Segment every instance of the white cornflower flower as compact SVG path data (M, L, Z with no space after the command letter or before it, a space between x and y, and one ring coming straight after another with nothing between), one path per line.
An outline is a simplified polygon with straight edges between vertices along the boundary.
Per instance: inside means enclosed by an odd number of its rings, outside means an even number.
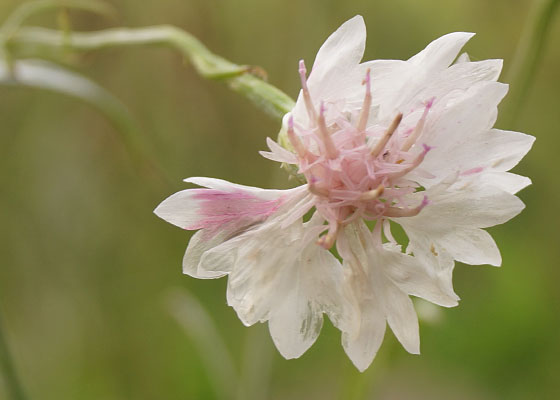
M205 188L184 190L169 197L156 208L156 215L184 229L199 230L190 241L182 264L185 273L198 278L216 278L229 274L227 299L245 325L268 321L271 335L281 354L288 359L301 356L317 339L325 312L342 333L342 346L357 368L363 371L372 361L382 341L387 323L408 352L419 353L418 320L409 294L449 308L459 300L452 287L452 272L455 260L470 264L501 265L500 253L493 239L483 228L503 223L519 213L525 206L514 194L531 183L529 179L507 172L528 152L535 138L524 134L493 129L498 104L507 92L507 85L496 82L502 66L501 60L470 62L465 54L452 64L472 33L451 33L436 40L408 61L380 60L361 63L366 35L363 19L358 15L342 25L320 48L308 79L304 63L300 62L302 89L294 109L285 116L281 141L290 151L268 138L269 152L260 153L266 158L291 165L307 183L291 190L265 190L208 178L192 178L185 180ZM399 224L407 235L407 246L393 238L390 226ZM342 264L328 250L334 246L342 259ZM304 223L303 216L313 210L311 219Z

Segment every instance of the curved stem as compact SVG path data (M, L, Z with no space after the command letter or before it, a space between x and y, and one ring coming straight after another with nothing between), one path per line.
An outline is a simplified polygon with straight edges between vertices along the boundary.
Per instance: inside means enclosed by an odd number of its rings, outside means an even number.
M52 9L69 8L78 9L111 17L115 17L115 11L113 7L108 4L93 0L37 0L39 1L28 2L21 5L6 19L1 29L4 33L10 35L16 32L25 21L32 16Z
M211 52L200 41L190 34L176 27L165 25L141 28L124 28L110 29L94 32L73 32L67 35L59 31L41 28L23 28L7 40L7 46L11 54L17 57L42 57L55 55L65 52L83 52L115 47L126 47L150 45L175 48L191 62L199 74L208 79L222 80L233 90L245 96L269 115L279 120L282 116L293 108L294 104L293 100L283 92L251 73L251 67L237 65Z
M4 332L1 317L0 319L0 369L4 378L7 391L13 400L25 400L26 398L23 388L19 380L9 351Z
M506 81L514 84L514 88L509 96L510 108L508 113L509 119L507 125L513 125L518 117L530 87L534 79L537 67L542 57L543 51L546 43L551 22L560 0L542 0L535 8L533 15L523 33L516 51L512 66L507 75Z

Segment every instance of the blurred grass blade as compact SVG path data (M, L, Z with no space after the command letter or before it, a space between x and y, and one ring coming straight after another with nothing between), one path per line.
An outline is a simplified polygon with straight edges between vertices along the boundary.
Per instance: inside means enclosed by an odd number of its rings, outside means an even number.
M0 85L23 86L47 90L63 94L80 99L96 108L106 116L115 126L120 131L128 131L133 130L135 124L123 104L107 91L97 84L85 77L55 64L39 60L16 61L13 65L13 70L9 69L5 62L0 59Z
M201 358L206 367L209 378L212 382L218 398L225 399L233 398L238 381L238 377L232 357L212 318L199 301L185 290L176 289L168 293L165 304L168 311L180 325L192 341L198 350Z
M506 82L512 83L512 89L508 99L509 103L509 108L507 114L509 119L506 123L506 127L514 128L514 125L519 115L529 91L530 86L534 81L535 75L538 65L541 60L546 43L553 18L559 4L560 0L542 0L537 2L532 14L528 21L518 45L512 65L506 77Z
M273 359L274 353L274 348L271 344L267 326L262 323L247 329L246 335L240 379L236 400L257 399L265 399L269 398L269 390Z
M95 0L39 0L25 3L19 6L5 21L1 29L4 34L9 35L15 33L19 27L21 27L25 21L34 15L55 9L65 8L69 8L82 10L112 18L116 18L116 10L109 4Z
M16 372L6 340L1 317L0 320L0 374L1 372L0 380L2 377L5 384L6 391L12 400L25 400L26 398L24 391Z
M95 108L105 116L113 125L134 164L149 173L155 175L161 180L168 183L169 179L152 159L147 147L143 142L136 123L125 106L107 90L84 76L55 64L40 60L20 60L8 64L0 58L0 85L20 86L46 90L62 94L79 99Z

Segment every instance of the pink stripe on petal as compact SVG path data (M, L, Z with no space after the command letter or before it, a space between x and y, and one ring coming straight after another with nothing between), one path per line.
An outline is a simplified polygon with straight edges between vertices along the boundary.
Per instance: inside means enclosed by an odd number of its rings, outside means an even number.
M231 192L227 192L210 189L191 189L196 192L193 198L199 201L200 208L199 211L201 217L199 221L185 228L188 230L194 230L206 228L218 228L226 224L235 223L242 225L248 224L265 219L277 210L282 201L281 197L274 200L264 200L260 198L243 191Z
M464 176L470 175L482 172L484 169L484 167L477 167L475 168L474 168L461 172L461 175Z

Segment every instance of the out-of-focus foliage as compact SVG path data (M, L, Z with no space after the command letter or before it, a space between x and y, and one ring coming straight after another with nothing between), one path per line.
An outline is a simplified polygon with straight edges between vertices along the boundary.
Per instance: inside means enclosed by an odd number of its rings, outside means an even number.
M132 162L114 125L89 105L59 94L22 87L0 87L0 308L17 369L32 399L215 399L224 394L232 398L313 399L376 398L385 399L552 399L560 392L559 291L558 205L560 201L559 167L560 17L556 16L532 85L514 126L503 126L509 115L502 115L496 126L536 135L536 145L515 172L532 177L534 184L520 194L528 208L510 223L491 230L503 253L503 268L456 266L455 287L462 300L458 309L442 309L422 324L422 356L408 355L389 334L371 369L359 375L342 352L337 331L328 324L314 347L298 361L284 361L276 352L264 326L245 328L225 302L225 280L199 281L181 275L181 260L189 235L156 218L151 211L166 196L184 187L180 179L190 176L209 176L261 187L288 186L282 171L256 153L265 147L265 136L275 137L279 125L221 84L202 80L173 50L148 48L112 49L79 56L65 54L66 64L101 85L125 104L137 122L140 138L161 167L176 183L169 188ZM355 1L169 0L159 1L115 0L110 2L119 13L117 21L75 11L69 13L74 30L91 30L118 26L175 25L194 34L215 52L239 64L259 65L267 71L271 82L295 97L298 89L297 61L303 57L310 65L319 45L341 22L358 13L364 16L369 30L366 58L409 58L434 38L451 31L464 30L478 32L466 49L473 59L504 58L506 73L534 2L503 0L438 1L434 0ZM202 352L195 330L185 330L181 324L197 321L205 327L209 315L233 359L236 383L216 389L218 382ZM181 297L172 290L186 290L203 305L206 315L185 299L183 312L190 317L178 321ZM29 23L54 27L57 14L32 17ZM0 19L4 19L21 1L1 0ZM507 97L501 110L508 110Z

